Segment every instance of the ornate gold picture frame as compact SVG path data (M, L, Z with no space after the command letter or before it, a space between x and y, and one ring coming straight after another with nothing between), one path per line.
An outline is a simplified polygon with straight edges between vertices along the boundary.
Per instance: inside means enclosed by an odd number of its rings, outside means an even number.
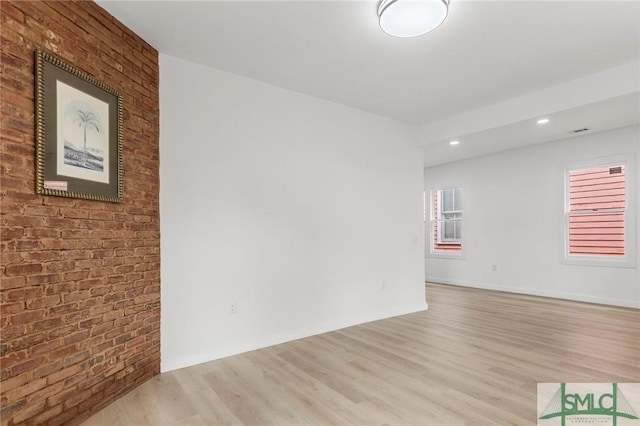
M123 199L122 178L122 98L118 93L87 74L65 63L46 52L38 50L35 57L36 89L36 192L40 194L120 203Z

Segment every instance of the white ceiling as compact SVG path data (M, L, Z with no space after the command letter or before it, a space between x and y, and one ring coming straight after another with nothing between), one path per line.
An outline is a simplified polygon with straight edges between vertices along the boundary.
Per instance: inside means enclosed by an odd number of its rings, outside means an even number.
M545 115L550 118L550 122L543 125L537 125L537 119L526 119L497 127L493 127L456 138L461 143L457 146L452 146L448 143L455 138L447 138L428 145L425 149L424 163L425 167L463 159L486 155L488 146L492 146L491 152L495 152L522 147L529 145L566 139L578 136L635 124L640 121L640 91L629 94ZM586 128L588 131L574 132Z
M524 101L528 95L630 63L640 63L640 1L517 1L452 0L449 15L444 24L433 32L413 39L397 39L384 34L377 24L377 1L124 1L98 0L99 4L162 53L209 66L418 126L423 129L421 143L425 146L426 164L436 164L522 145L552 140L533 133L522 135L523 127L511 126L531 119L524 113L494 127L470 130L448 119L518 98ZM640 76L635 76L627 90L601 94L592 99L590 109L576 104L562 110L577 123L582 121L574 114L585 114L582 127L591 127L588 118L599 117L598 129L639 123L640 105L636 98L621 99L621 95L640 90ZM466 147L473 140L473 150L439 151L443 137L467 136ZM444 123L451 123L447 131L430 138L429 130L431 123ZM624 121L616 114L621 104L632 110ZM618 107L613 107L607 98L620 98ZM561 112L551 102L549 112Z

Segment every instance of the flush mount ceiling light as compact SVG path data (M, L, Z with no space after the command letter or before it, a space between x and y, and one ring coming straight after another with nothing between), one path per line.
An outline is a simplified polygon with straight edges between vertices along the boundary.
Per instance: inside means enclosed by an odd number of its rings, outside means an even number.
M461 143L457 140L453 140L448 143L452 146L460 145L458 144Z
M540 125L549 123L551 121L547 118L544 118L537 120L537 124L539 124Z
M380 4L378 9L379 23L382 30L390 35L398 37L412 37L422 35L431 31L438 27L447 17L448 11L449 0L383 0Z

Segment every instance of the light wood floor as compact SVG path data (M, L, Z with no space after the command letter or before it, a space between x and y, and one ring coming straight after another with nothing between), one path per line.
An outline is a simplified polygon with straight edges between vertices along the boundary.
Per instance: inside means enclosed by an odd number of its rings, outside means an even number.
M466 288L427 284L428 311L365 324L159 375L87 420L84 425L304 425L431 425L536 424L536 383L544 382L640 382L640 311L634 310Z

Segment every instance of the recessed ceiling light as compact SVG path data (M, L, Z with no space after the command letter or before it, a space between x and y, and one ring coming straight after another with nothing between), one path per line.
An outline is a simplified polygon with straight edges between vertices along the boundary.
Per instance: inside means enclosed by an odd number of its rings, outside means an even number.
M546 118L542 118L542 119L537 120L537 124L546 124L550 122L550 119Z
M452 146L459 145L460 142L456 140L452 140L454 141L450 141L449 144Z
M448 12L449 0L382 0L378 8L379 22L381 29L388 34L397 37L412 37L421 35L431 31L439 26L446 19Z

